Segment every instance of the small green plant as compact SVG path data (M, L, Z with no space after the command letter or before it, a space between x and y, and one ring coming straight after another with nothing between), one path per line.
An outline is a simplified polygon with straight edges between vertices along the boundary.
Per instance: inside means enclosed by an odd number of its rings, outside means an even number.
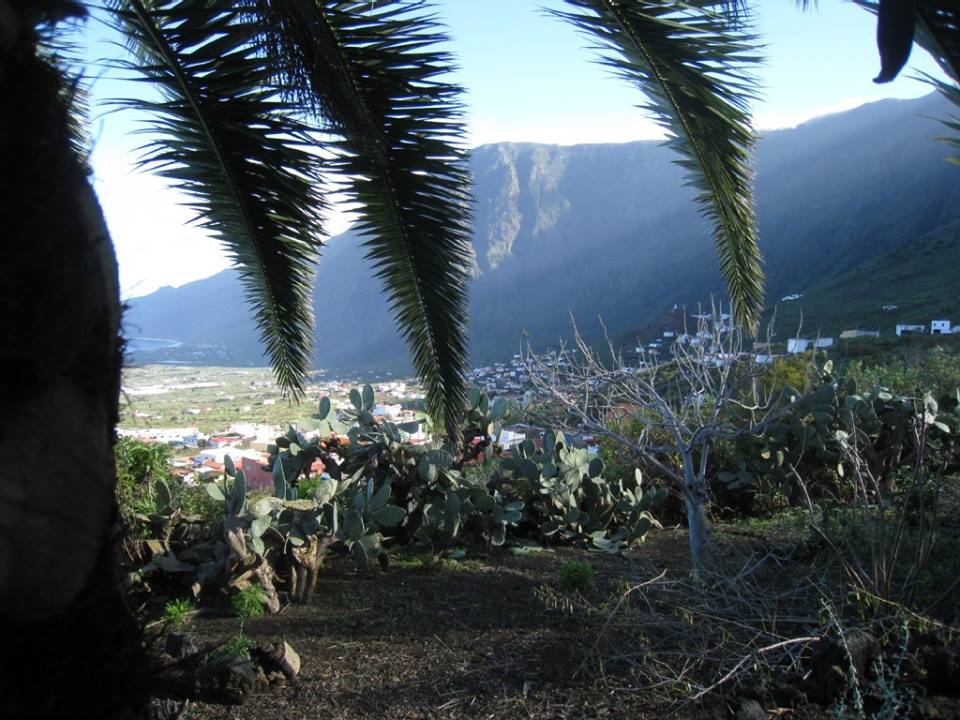
M557 584L563 590L568 591L591 592L596 590L595 572L592 564L586 561L570 560L562 567L558 575Z
M241 620L241 629L243 622L251 618L263 615L266 602L266 597L263 590L259 586L251 585L240 590L232 599L232 603L235 615Z
M315 499L317 491L323 478L318 474L315 474L301 478L297 486L297 499L304 500L311 500Z
M241 632L233 636L223 645L209 655L210 661L218 661L229 660L239 655L249 660L251 657L251 650L254 644L252 639Z
M194 602L187 598L182 598L167 602L164 608L163 615L163 621L178 630L186 626L190 619L190 615L195 608Z

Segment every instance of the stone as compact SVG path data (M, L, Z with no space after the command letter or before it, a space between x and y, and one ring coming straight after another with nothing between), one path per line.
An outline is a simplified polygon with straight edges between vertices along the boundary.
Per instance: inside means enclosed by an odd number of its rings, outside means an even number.
M277 656L277 661L281 670L290 681L294 681L299 674L301 666L301 661L299 656L293 648L284 640Z
M739 707L735 716L736 720L768 720L768 714L764 708L756 700L750 699L742 699Z
M852 678L847 677L851 666L860 682L865 680L867 671L873 660L880 656L881 646L879 641L873 634L861 629L855 629L846 633L843 642L833 638L825 638L818 643L814 650L812 661L812 671L804 683L802 690L812 699L821 703L830 703L842 695L851 684Z
M255 689L257 682L257 676L254 668L246 658L241 655L237 655L222 661L212 662L199 668L196 679L197 696L208 702L224 704L241 704Z
M182 660L195 655L199 652L191 636L186 633L172 632L166 636L165 647L165 652L176 660Z

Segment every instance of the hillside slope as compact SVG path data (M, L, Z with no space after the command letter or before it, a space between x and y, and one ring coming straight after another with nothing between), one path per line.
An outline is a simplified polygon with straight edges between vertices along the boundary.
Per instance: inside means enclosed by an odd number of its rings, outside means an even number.
M878 330L884 335L893 334L897 323L921 324L928 328L932 319L947 318L960 325L960 223L955 222L907 244L898 246L874 258L868 259L841 275L812 285L798 301L779 302L776 307L776 332L779 339L796 336L799 328L803 337L818 335L835 337L844 329L861 329Z
M554 146L506 143L480 147L473 152L476 204L474 239L476 273L471 302L471 351L476 364L515 351L525 329L536 344L551 344L569 332L569 312L573 312L588 335L597 333L599 313L614 334L628 339L676 303L694 304L722 291L712 241L669 150L652 141L615 145ZM757 157L757 202L770 299L840 282L848 273L881 258L925 236L957 240L944 230L960 220L960 170L946 162L947 147L931 139L944 131L932 117L945 117L949 106L937 95L909 101L883 101L764 136ZM324 368L406 368L406 354L356 236L349 232L331 241L319 268L315 303L318 321L317 363ZM127 318L128 334L174 338L186 346L149 356L242 363L262 361L252 323L232 271L214 277L133 300Z

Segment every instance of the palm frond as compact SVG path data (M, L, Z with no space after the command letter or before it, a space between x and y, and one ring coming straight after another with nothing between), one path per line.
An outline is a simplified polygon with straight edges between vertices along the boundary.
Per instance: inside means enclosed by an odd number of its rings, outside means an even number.
M238 266L263 341L281 387L295 398L302 393L312 354L312 270L319 251L321 198L319 194L321 161L308 147L314 142L309 127L295 118L296 107L285 101L274 83L266 48L258 41L260 25L227 3L198 0L155 0L147 5L139 0L110 0L112 19L127 38L135 60L124 64L161 92L162 100L127 102L151 114L150 135L141 164L172 180L189 196L200 226L210 230L222 242Z
M960 8L954 0L917 0L915 7L918 21L916 41L929 52L948 76L955 82L960 82Z
M960 107L960 89L957 85L960 81L960 8L951 0L918 0L914 3L906 3L897 11L904 14L900 22L906 26L900 32L928 51L952 82L948 84L923 72L920 78L931 85L955 106ZM888 26L895 18L889 4L872 0L854 0L855 4L878 16L878 48L881 56L882 68L878 81L888 81L894 79L906 62L910 54L886 44L894 31L883 29L885 22ZM941 122L953 132L960 134L960 117L952 116ZM960 138L956 135L937 138L956 149L960 149ZM960 156L950 156L949 161L960 164ZM891 57L895 57L897 62L889 65Z
M926 74L921 78L933 86L949 101L960 110L960 87L954 84L947 83ZM940 121L955 134L950 136L941 136L937 138L955 150L960 152L960 116L954 115ZM960 164L960 155L951 155L946 159L955 164Z
M877 41L881 62L881 70L876 82L890 82L897 76L909 58L910 45L914 42L928 51L944 72L956 82L960 82L960 7L952 0L916 0L910 3L899 0L852 0L855 4L877 16L878 20Z
M701 210L713 225L713 235L736 318L747 327L756 327L763 301L763 276L752 190L751 152L756 138L751 128L748 104L756 95L756 83L749 70L759 60L753 37L741 29L743 18L732 18L717 7L717 0L697 0L689 2L594 0L566 0L576 12L551 11L555 15L572 23L596 42L604 64L646 94L647 102L643 105L668 132L668 144L682 156L678 163L687 170L689 183L698 189Z
M470 253L469 231L471 215L460 88L442 78L451 68L451 58L437 46L447 39L425 3L407 0L387 0L373 4L367 0L248 0L247 5L263 18L267 43L297 101L311 108L328 129L339 135L337 168L348 180L348 191L359 204L359 229L365 236L367 255L385 288L393 313L410 349L414 366L425 388L428 411L456 439L465 401L465 378L468 362L466 335Z

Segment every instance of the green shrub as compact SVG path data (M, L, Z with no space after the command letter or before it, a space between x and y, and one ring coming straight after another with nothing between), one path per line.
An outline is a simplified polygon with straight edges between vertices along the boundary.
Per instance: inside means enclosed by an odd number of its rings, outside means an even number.
M172 503L184 518L189 518L191 522L198 541L202 541L220 537L222 533L223 517L223 504L215 501L201 485L186 485L181 482L174 480L171 484L173 499Z
M132 514L138 513L146 515L156 511L155 482L159 480L167 480L169 476L169 460L171 453L169 446L160 444L147 443L128 437L120 437L114 448L117 470L116 496L122 513L129 519Z
M858 360L851 362L845 371L845 377L853 377L863 386L881 385L901 394L922 397L929 392L939 402L954 398L960 383L960 356L954 347L936 345L929 347L924 344L919 346L909 345L895 354L891 353L870 361Z
M592 564L586 561L570 560L562 567L557 578L557 583L560 588L566 591L593 592L596 588L595 573Z
M251 650L254 644L250 638L240 631L214 652L210 654L208 662L214 662L233 659L237 654L249 660L251 657Z
M254 584L240 590L232 599L232 603L235 615L242 621L264 614L266 601L266 597L262 589Z
M194 602L186 598L176 599L166 603L163 614L163 621L176 629L182 629L189 622L191 613L195 608Z

